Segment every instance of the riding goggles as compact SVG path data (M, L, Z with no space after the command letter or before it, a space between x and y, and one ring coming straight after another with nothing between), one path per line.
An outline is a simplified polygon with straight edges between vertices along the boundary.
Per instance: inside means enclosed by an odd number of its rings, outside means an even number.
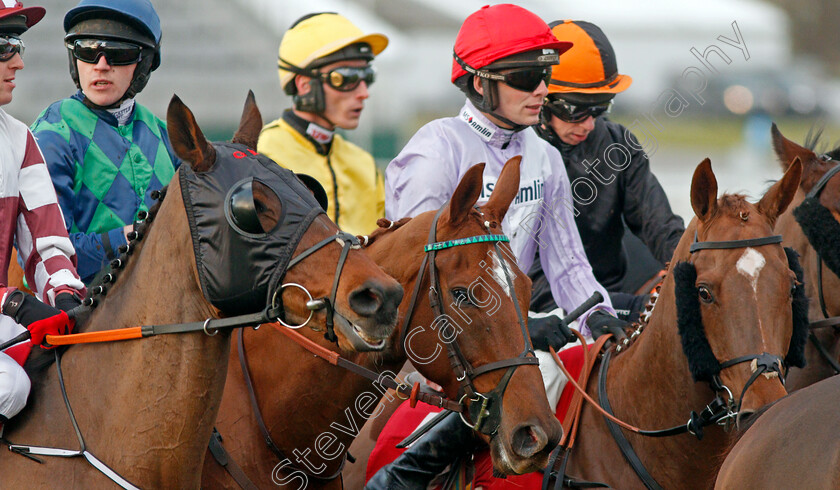
M372 66L356 67L345 66L336 68L326 73L319 74L320 78L326 82L331 87L339 91L348 92L355 90L363 80L369 86L375 82L375 71Z
M13 36L0 36L0 62L5 62L11 59L16 53L20 53L22 58L25 47L22 40Z
M516 70L506 73L502 73L479 70L473 70L469 72L479 77L502 82L517 90L528 92L533 92L543 83L548 84L551 78L552 71L550 66L534 67Z
M112 66L119 66L136 64L142 59L142 47L138 45L131 43L119 41L96 39L77 39L72 42L66 43L66 47L72 52L74 57L83 62L91 64L96 64L101 56L105 56L106 62Z
M562 99L554 99L552 100L546 99L544 105L555 116L565 122L572 123L578 123L583 121L590 117L596 118L601 115L610 111L612 106L613 100L602 104L586 105L578 105L572 104Z

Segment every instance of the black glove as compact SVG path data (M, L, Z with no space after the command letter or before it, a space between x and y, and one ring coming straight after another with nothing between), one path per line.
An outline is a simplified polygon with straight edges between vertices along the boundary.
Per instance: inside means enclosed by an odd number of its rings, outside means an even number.
M534 313L529 312L528 323L528 327L531 341L534 348L539 350L548 351L550 346L556 350L563 346L567 343L575 340L576 338L569 328L565 324L560 317L554 314L550 314L542 317L536 317L530 316Z
M71 293L65 293L63 292L58 294L55 298L55 307L63 311L67 312L81 305L81 301L75 295Z
M613 334L616 341L627 338L624 328L628 326L628 323L602 310L597 310L590 314L587 320L587 325L591 332L593 340L595 340L602 335L607 334Z
M38 299L19 290L16 290L8 295L2 307L2 313L13 318L18 323L26 327L37 321L52 317L60 313L58 309L40 301Z

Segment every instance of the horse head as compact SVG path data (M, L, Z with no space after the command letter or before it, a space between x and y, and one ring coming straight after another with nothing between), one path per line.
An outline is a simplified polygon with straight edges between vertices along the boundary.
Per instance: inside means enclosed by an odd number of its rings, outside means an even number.
M808 296L820 300L812 302L812 318L824 318L840 315L840 296L833 294L822 294L822 291L836 291L840 286L840 250L836 245L840 237L840 180L837 176L840 171L840 147L820 156L811 149L799 145L785 138L774 124L771 129L774 149L784 170L788 169L797 160L802 163L803 170L798 192L791 207L794 212L785 214L780 221L779 228L788 243L802 255L807 275ZM816 272L822 267L817 260L823 261L827 269L819 278ZM819 135L811 142L805 144L811 147L816 146Z
M426 377L440 384L449 398L464 402L464 421L473 427L490 446L495 469L504 474L529 472L545 466L549 452L559 441L563 431L548 404L541 378L528 337L525 323L530 297L531 282L519 268L501 228L502 221L519 188L519 165L522 158L516 157L505 164L488 203L476 207L481 190L484 164L475 165L466 172L448 204L437 211L424 213L403 224L389 239L408 249L418 265L427 255L429 268L389 271L397 277L414 274L415 289L430 292L418 297L432 305L414 309L403 327L400 349Z
M265 311L280 316L279 320L297 329L307 323L327 325L327 335L345 349L363 351L383 348L396 323L398 306L402 298L402 287L361 252L356 238L342 232L329 219L309 188L292 173L254 150L263 122L253 96L249 91L238 130L230 143L209 143L198 126L192 113L175 95L167 112L168 129L173 150L183 161L175 187L180 189L186 208L195 255L195 274L205 297L222 316L239 315ZM335 272L324 273L324 265Z
M799 267L794 254L787 254L780 245L782 237L773 235L774 222L793 200L802 170L801 163L794 162L782 178L770 188L757 204L751 204L740 195L726 194L717 199L718 186L708 158L696 168L691 184L691 202L695 215L674 254L673 265L678 322L683 347L694 381L709 381L716 390L727 387L745 412L753 410L786 394L783 382L784 369L783 360L794 363L801 362L805 331L795 327L793 305L798 283L794 271Z

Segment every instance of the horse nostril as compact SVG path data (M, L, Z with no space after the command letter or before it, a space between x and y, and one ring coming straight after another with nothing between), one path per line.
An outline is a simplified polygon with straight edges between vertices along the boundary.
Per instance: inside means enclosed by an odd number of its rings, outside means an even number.
M353 311L362 316L367 317L375 315L380 309L383 303L383 293L381 288L366 283L361 287L353 291L349 296L349 304Z
M530 458L542 450L546 445L548 441L548 437L542 428L537 425L523 425L514 431L512 441L512 449L517 455L523 458Z

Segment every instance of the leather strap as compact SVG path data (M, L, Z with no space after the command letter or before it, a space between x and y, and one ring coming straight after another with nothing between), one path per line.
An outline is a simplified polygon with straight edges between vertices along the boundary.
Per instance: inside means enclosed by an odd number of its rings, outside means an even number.
M241 468L229 455L222 444L223 438L214 426L208 447L213 457L228 473L241 488L247 490L258 490L258 486L254 485Z
M690 245L690 254L700 250L711 249L730 249L748 247L753 247L765 245L782 243L782 235L776 235L751 239L724 241L710 241L698 242L696 232L695 233L695 242Z
M620 427L608 418L604 417L605 422L619 447L624 457L642 481L645 486L650 490L663 490L662 488L648 472L629 442L622 432ZM608 413L612 414L611 408L606 391L606 375L608 368L611 353L608 350L604 355L600 370L598 383L599 401L601 405Z

